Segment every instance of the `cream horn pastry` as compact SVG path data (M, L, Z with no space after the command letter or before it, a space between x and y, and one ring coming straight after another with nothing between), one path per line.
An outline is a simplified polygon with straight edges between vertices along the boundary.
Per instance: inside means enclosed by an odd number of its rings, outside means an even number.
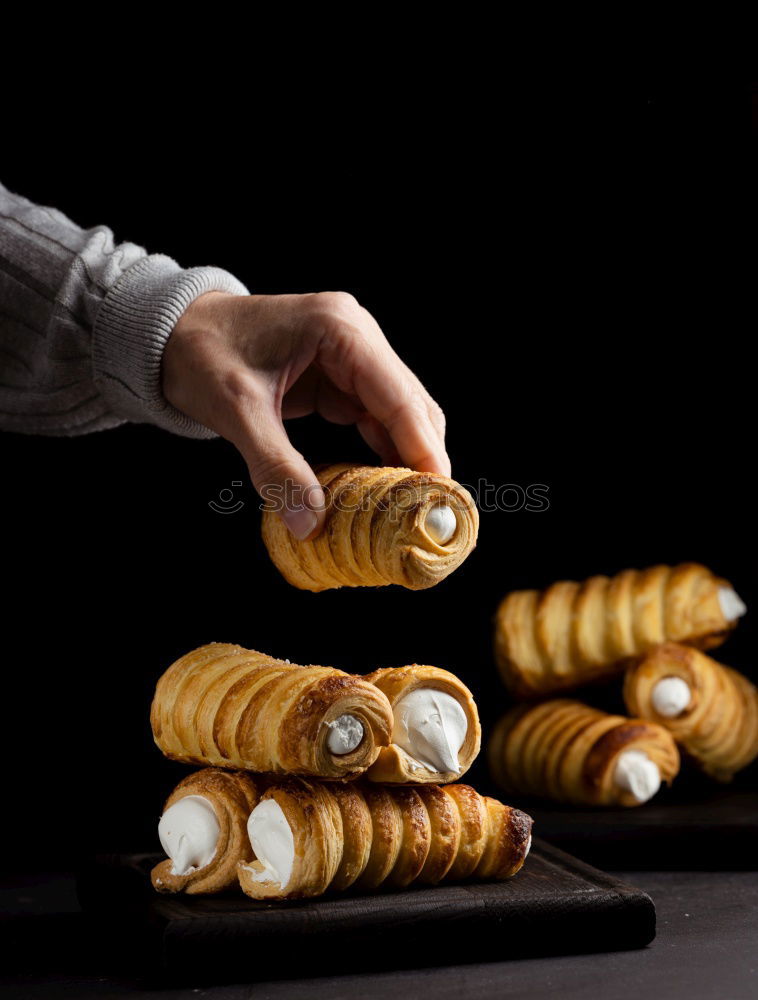
M180 782L166 801L158 827L159 839L168 859L161 862L152 870L151 881L156 890L163 893L213 894L238 885L237 863L251 861L253 854L247 831L248 818L260 798L260 786L250 775L208 768L189 775Z
M745 676L693 648L667 642L652 649L638 662L627 669L624 684L624 698L629 711L666 727L675 739L707 774L721 781L729 781L735 773L750 764L758 755L758 690Z
M612 577L596 576L581 583L566 581L555 583L543 591L529 590L510 592L502 601L494 618L494 656L506 686L518 697L540 696L574 688L603 676L621 672L626 661L667 640L707 648L719 645L736 625L745 608L730 583L699 564L689 563L671 567L659 565L642 571L626 570Z
M301 774L336 779L352 779L365 771L391 739L393 716L387 697L366 679L328 667L298 665L238 646L214 643L196 649L173 663L158 681L151 709L151 725L156 744L167 757L189 763L264 772Z
M478 529L478 513L474 500L464 487L441 475L416 472L406 468L376 467L343 464L327 466L316 472L327 499L324 527L313 540L297 541L274 511L263 511L262 536L272 560L288 582L300 589L315 591L344 587L399 585L415 591L432 587L453 572L475 547Z
M326 892L405 887L413 883L430 884L463 879L501 880L512 876L522 867L531 843L532 818L464 785L401 787L377 785L361 781L347 784L287 778L274 780L252 812L247 826L256 860L238 864L239 883L246 894L256 899L287 899L319 896Z
M379 669L365 677L386 695L392 707L394 720L391 745L381 748L377 759L368 771L366 777L373 781L385 783L445 783L457 780L467 771L478 754L481 742L481 729L476 705L469 689L451 672L432 666L414 664L409 666Z
M510 794L522 794L582 805L615 806L637 806L656 795L662 782L670 783L679 771L679 756L675 742L668 730L654 722L608 714L570 699L555 699L546 702L518 706L504 715L497 724L489 741L488 754L491 774L496 783Z

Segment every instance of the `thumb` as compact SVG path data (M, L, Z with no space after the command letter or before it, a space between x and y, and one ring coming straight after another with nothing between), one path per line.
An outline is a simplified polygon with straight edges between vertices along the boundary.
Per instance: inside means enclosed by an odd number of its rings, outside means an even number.
M298 540L304 540L317 535L323 525L325 502L324 493L313 470L291 443L280 418L273 408L264 404L250 407L243 416L232 440L246 461L254 486L266 504L266 509L275 511Z

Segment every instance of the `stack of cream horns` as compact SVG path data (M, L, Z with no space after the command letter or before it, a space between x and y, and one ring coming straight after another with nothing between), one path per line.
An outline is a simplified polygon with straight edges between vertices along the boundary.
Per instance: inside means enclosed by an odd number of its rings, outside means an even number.
M171 665L158 681L150 715L155 743L168 758L203 767L182 780L167 799L157 832L167 857L152 872L152 883L159 892L215 893L239 886L251 898L267 900L309 897L350 889L366 890L467 879L506 879L521 869L531 844L531 818L458 782L480 750L481 734L477 708L470 692L454 674L432 666L416 665L378 670L365 677L322 666L301 666L235 645L214 643L190 652Z
M680 750L710 776L726 782L758 756L758 690L747 678L703 653L725 641L747 609L730 583L700 564L660 565L642 571L626 570L613 577L595 576L581 583L561 581L543 590L512 591L502 601L495 616L494 653L503 681L518 704L500 719L488 744L489 767L496 782L507 791L586 805L637 806L654 797L663 782L671 783L680 769ZM623 695L629 716L611 715L564 695L595 680L623 675Z

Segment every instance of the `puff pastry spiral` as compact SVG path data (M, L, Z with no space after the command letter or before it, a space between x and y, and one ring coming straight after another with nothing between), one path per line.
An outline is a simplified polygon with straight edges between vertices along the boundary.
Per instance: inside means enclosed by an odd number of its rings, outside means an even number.
M508 792L537 796L580 805L637 805L641 802L631 791L618 783L616 768L620 754L634 750L657 765L660 780L670 783L679 770L679 755L674 740L666 729L652 722L607 714L574 700L555 699L534 705L521 705L506 713L497 724L489 742L488 753L491 774L496 783Z
M443 476L400 468L342 464L325 467L316 473L328 500L324 528L314 540L297 541L274 511L264 511L262 519L262 535L272 560L288 582L300 589L315 591L344 587L399 585L414 590L429 588L440 582L461 564L475 546L478 529L478 512L472 497L465 488ZM446 506L455 516L453 536L439 544L426 521L432 508Z
M464 785L405 787L384 787L360 782L343 785L295 779L278 780L265 792L260 805L273 798L280 807L294 839L294 864L284 885L259 860L238 865L239 882L246 894L257 899L276 899L318 896L326 892L350 889L373 890L383 886L401 888L415 882L429 884L468 878L485 879L507 879L520 869L530 848L532 818Z
M374 762L381 747L390 743L393 718L388 699L377 687L362 678L329 667L296 665L234 645L214 643L196 649L176 661L159 679L151 709L151 725L156 744L167 757L184 762L263 772L291 773L343 779L356 777ZM331 729L347 715L362 726L362 739L352 751L338 754L329 748Z
M603 675L615 673L626 658L639 656L655 644L671 640L708 648L720 644L736 624L737 616L727 617L720 595L727 593L736 596L730 584L699 564L689 563L674 567L656 566L642 571L626 570L611 578L597 575L581 583L566 581L555 583L542 592L531 590L510 592L499 605L495 618L494 645L496 660L506 687L522 698L574 688Z
M151 881L156 891L164 893L211 894L236 886L238 882L237 863L250 861L254 857L247 832L248 817L258 801L261 787L250 775L208 768L187 776L178 784L165 803L164 813L186 796L201 796L212 805L219 829L215 852L209 863L182 874L172 874L173 863L170 858L161 862L151 871Z
M443 783L455 781L467 771L479 753L481 742L481 729L477 708L470 690L451 672L432 666L414 664L406 667L378 669L364 678L373 683L387 696L395 715L394 740L403 723L398 706L404 697L414 691L438 691L455 699L463 711L466 722L465 738L457 754L458 768L439 771L427 766L395 742L381 749L377 759L365 775L372 781L386 783ZM435 724L431 721L420 724L422 728ZM414 735L406 731L404 735L412 740Z
M677 741L707 774L721 781L727 781L758 756L758 690L746 677L695 649L667 642L651 650L642 660L627 669L624 684L624 698L629 711L666 727ZM679 678L689 689L689 702L672 716L666 706L655 697L656 689L666 678Z

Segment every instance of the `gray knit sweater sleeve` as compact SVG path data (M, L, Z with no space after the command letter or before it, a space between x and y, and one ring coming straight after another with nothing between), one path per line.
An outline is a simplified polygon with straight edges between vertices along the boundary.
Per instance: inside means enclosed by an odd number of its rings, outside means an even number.
M76 435L115 426L125 421L148 422L189 437L214 437L213 432L174 409L161 395L160 368L163 349L178 319L193 300L208 290L247 294L247 289L229 273L213 266L184 269L166 255L148 255L144 249L132 243L115 244L112 232L103 225L84 231L57 210L38 206L0 186L0 429L47 435Z

